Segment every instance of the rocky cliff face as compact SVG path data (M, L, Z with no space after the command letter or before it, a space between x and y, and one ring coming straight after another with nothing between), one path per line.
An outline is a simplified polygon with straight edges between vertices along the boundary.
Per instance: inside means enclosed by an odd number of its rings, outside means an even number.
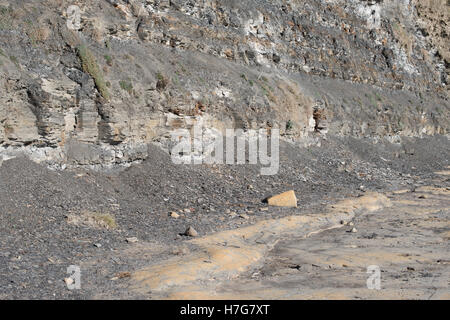
M198 1L176 0L117 0L75 1L53 0L12 1L0 0L0 161L26 151L34 160L60 167L76 165L107 166L130 163L148 157L146 145L151 142L165 144L174 128L190 128L197 123L222 130L226 128L280 128L283 138L313 144L316 137L325 134L397 139L402 136L448 134L450 119L448 96L449 50L448 30L449 2L444 0L424 1L298 0ZM80 24L76 25L76 16L68 7L75 4L80 10Z

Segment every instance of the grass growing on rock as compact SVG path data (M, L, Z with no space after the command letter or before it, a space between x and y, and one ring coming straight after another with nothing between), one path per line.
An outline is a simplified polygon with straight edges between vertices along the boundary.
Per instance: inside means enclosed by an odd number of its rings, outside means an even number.
M89 74L94 80L96 86L98 90L103 97L108 100L110 97L102 72L97 63L94 56L90 50L84 45L80 45L77 49L78 55L81 61L82 65L83 71Z
M168 86L169 82L168 78L160 72L159 71L156 75L157 81L157 86L156 84L157 89L161 91L162 90L166 88Z
M111 66L113 65L113 61L112 57L108 55L104 55L104 57L106 61L107 65Z
M120 87L124 90L128 92L130 95L133 91L133 86L131 82L125 81L123 81L123 80L119 82Z
M11 61L15 64L17 68L20 68L20 65L18 61L17 57L13 56L11 56L9 57Z
M12 28L12 11L9 7L1 6L0 7L0 30L8 30Z

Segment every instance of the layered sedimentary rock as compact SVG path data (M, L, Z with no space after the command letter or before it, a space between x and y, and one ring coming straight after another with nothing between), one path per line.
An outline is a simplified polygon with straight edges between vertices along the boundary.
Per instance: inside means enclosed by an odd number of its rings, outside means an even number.
M74 165L106 166L129 163L147 158L146 143L165 142L175 128L190 128L197 123L223 130L227 128L257 129L279 128L284 138L306 142L318 135L339 135L396 139L401 136L447 134L450 120L448 96L449 46L447 25L449 8L447 1L378 1L310 0L186 1L178 0L18 1L0 0L0 156L3 160L24 151L36 160L59 166ZM67 10L72 4L79 8L79 26L76 11Z

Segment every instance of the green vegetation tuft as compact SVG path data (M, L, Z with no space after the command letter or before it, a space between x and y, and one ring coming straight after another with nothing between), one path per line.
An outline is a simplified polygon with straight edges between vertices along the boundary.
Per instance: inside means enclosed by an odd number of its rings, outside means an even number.
M111 214L107 213L94 213L93 216L95 222L101 226L103 226L107 228L108 229L115 229L117 228L117 224L115 219Z
M123 81L119 81L119 84L122 89L126 91L130 94L132 94L133 90L133 87L131 82L125 81L121 80Z
M157 84L156 86L158 90L162 90L166 88L168 86L169 82L169 81L162 73L158 72L156 75L157 81L158 79Z
M160 81L164 80L164 75L163 77L162 73L158 72L156 75L157 79Z
M105 60L107 64L107 65L112 66L113 62L111 61L113 61L112 57L108 55L104 55Z
M10 59L16 66L18 68L20 67L17 57L13 56L8 57L10 58Z
M288 120L286 124L286 130L289 131L293 129L293 122L290 120Z
M268 96L269 95L269 91L268 90L265 86L261 85L260 86L260 87L262 90L264 94L264 95Z
M109 99L110 97L103 75L96 61L94 56L90 50L84 45L80 45L77 49L79 58L80 58L82 65L83 71L89 74L94 80L96 86L101 95L106 99Z
M9 8L4 6L0 6L0 30L7 30L12 28L12 10Z
M241 74L241 78L249 83L250 86L253 86L254 85L254 81L253 80L248 78L245 74Z

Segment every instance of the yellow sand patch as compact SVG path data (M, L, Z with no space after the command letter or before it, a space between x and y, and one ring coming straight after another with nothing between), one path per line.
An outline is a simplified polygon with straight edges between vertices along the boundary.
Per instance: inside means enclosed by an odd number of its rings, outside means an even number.
M445 195L450 196L450 190L448 190L445 188L440 188L428 186L424 186L417 189L416 188L416 192L425 192L430 193L436 195ZM450 198L449 199L450 201Z
M403 190L398 190L391 193L398 195L408 193L412 191L408 189L401 189Z
M316 263L318 264L325 263L339 266L346 265L349 267L356 267L365 268L369 265L377 265L384 266L394 264L403 264L409 261L414 261L427 262L433 259L432 257L418 256L406 256L400 252L392 252L381 250L367 252L355 254L351 252L334 257L323 259L323 256L316 256Z
M182 291L170 294L166 299L173 300L241 300L350 300L359 297L365 299L421 299L428 298L429 294L425 296L423 291L417 290L410 290L406 291L399 289L382 288L382 290L369 290L365 288L366 283L361 283L361 288L324 288L316 290L309 290L300 292L291 290L271 289L263 289L253 290L249 289L245 291L233 292L218 292L214 290L206 290L196 287L191 292L188 288ZM433 299L447 299L450 295L448 292L438 291L433 297Z
M441 207L434 207L436 208L430 207L403 207L401 208L402 212L414 215L431 215L439 212L443 210L442 209Z
M450 175L450 170L444 170L446 171L441 171L435 172L435 174L447 176Z
M350 220L354 215L354 211L358 209L364 209L368 211L373 211L389 205L390 201L386 196L376 193L369 193L363 197L341 201L324 214L316 214L288 217L263 221L248 227L220 232L209 236L188 241L199 248L199 252L193 254L188 257L175 257L171 259L136 272L132 276L134 283L134 290L142 292L159 291L174 286L185 286L200 280L217 279L229 279L235 277L261 261L264 256L276 243L278 238L282 235L296 234L298 236L300 232L304 232L309 229L316 230L336 227L343 218L342 212Z
M399 204L411 206L417 207L425 204L424 203L423 201L406 200L398 200L394 202L396 203L394 204Z

